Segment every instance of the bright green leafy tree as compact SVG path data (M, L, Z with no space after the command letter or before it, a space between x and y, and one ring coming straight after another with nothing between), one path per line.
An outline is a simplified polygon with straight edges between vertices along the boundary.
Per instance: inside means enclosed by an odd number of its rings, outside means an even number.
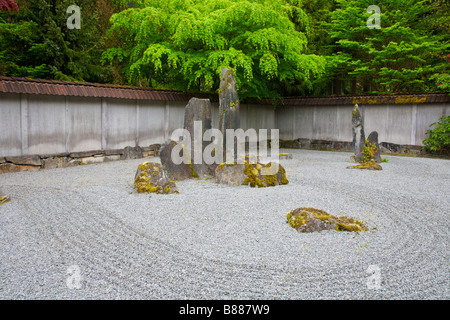
M331 14L336 8L336 2L333 0L287 0L294 7L299 7L306 16L307 25L302 22L304 20L297 17L303 18L302 14L297 13L294 9L291 19L296 25L299 30L305 32L308 40L307 53L315 54L324 57L327 62L325 72L319 77L314 80L312 86L312 90L304 91L300 86L297 92L307 95L326 95L333 92L335 87L341 83L336 78L334 71L335 66L332 55L333 51L332 45L334 42L330 35L329 29L327 26L331 21Z
M325 63L323 58L314 54L306 54L307 40L305 33L298 31L289 16L292 7L284 1L212 0L148 0L133 8L114 15L111 20L112 24L109 34L110 38L120 39L120 45L111 48L104 53L104 61L119 61L130 83L148 85L155 87L197 91L214 92L219 86L221 68L230 66L234 71L241 97L275 97L288 94L298 86L311 87L313 79L323 72ZM305 19L305 15L299 15L299 19Z

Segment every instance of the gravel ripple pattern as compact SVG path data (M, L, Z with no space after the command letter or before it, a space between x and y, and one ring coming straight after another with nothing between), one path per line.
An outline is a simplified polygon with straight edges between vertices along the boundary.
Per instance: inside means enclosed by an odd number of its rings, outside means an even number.
M449 299L449 254L450 162L446 160L389 156L381 171L346 169L350 162L350 153L299 150L280 150L294 154L292 160L281 160L290 183L282 186L267 188L234 187L215 184L213 180L189 180L176 183L181 194L163 195L138 194L133 188L133 179L138 165L146 160L159 162L159 158L120 161L61 169L6 174L0 175L0 185L12 201L0 207L0 299L285 299ZM371 231L357 233L326 231L320 233L300 234L286 223L286 214L292 209L304 206L317 208L338 216L347 216L366 221Z

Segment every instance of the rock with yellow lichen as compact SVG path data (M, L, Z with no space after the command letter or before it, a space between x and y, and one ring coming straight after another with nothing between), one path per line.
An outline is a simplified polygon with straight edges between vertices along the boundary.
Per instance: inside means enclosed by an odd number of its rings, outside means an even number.
M378 170L382 170L382 167L377 163L382 161L381 160L378 143L377 144L378 135L375 131L370 134L370 139L366 140L363 149L361 153L361 159L360 164L352 166L348 166L347 168L352 169L359 169ZM352 159L356 162L356 158Z
M264 187L275 186L282 185L290 183L289 182L286 176L286 172L282 165L278 163L274 162L264 163L258 163L252 164L246 161L245 164L244 174L245 174L244 184L253 187Z
M267 187L288 184L289 182L286 176L286 171L280 164L275 162L263 163L255 162L257 163L252 163L249 161L247 156L242 165L236 161L233 163L221 163L216 169L215 175L216 183L232 185L236 186L239 185L249 185L252 187Z
M140 193L148 193L167 194L178 193L178 191L174 181L168 179L168 178L160 163L150 162L144 162L138 166L137 171L135 175L134 184L135 189Z
M344 217L337 217L318 209L305 207L301 207L290 211L287 215L287 223L299 232L319 232L325 230L348 231L368 231L367 225L363 222L352 218Z
M2 205L10 201L10 197L7 195L1 195L0 193L0 205Z
M2 205L10 201L10 197L9 196L4 194L0 188L0 205Z

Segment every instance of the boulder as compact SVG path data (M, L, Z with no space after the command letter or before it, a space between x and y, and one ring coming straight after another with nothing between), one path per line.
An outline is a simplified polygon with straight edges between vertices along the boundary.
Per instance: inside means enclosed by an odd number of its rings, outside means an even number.
M286 176L285 170L279 163L277 168L276 163L271 162L267 163L248 163L248 158L244 161L244 165L236 162L232 163L221 163L216 169L215 181L219 184L226 184L235 186L240 185L249 185L252 187L267 187L288 184L289 182Z
M186 179L197 178L198 176L189 158L185 159L184 163L175 164L172 159L172 150L179 144L175 141L171 140L167 140L161 147L159 154L162 166L167 175L169 179L177 181L181 181ZM188 157L187 153L185 151L182 147L183 156Z
M135 175L134 182L134 186L138 193L148 193L167 194L178 193L178 191L174 181L169 180L160 163L150 162L144 162L138 166L137 171Z
M290 183L289 182L286 176L286 172L282 165L277 163L272 162L266 163L259 163L252 164L246 161L245 166L244 174L245 174L244 184L253 187L263 187L276 186L286 184Z
M299 232L319 232L325 230L348 231L367 231L368 229L364 222L352 218L344 217L336 217L322 210L313 208L301 207L290 211L287 215L287 220L288 224Z
M243 185L246 177L244 173L245 168L245 164L227 164L223 163L218 166L215 171L215 182L218 184L226 184L232 186L236 186Z

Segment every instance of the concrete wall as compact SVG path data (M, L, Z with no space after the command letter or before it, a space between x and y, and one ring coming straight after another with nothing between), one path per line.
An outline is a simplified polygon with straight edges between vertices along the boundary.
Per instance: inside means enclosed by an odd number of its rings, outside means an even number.
M51 154L97 150L109 150L120 149L130 146L147 146L157 143L163 143L174 129L183 127L185 102L179 102L89 98L17 94L0 94L0 156L13 156L37 154Z
M405 145L416 145L421 146L431 123L438 121L440 117L450 115L450 105L446 104L394 104L390 105L360 105L366 136L373 131L377 131L379 135L379 141ZM286 106L276 109L276 125L280 131L280 140L293 140L301 138L307 139L352 142L352 135L351 114L353 105L338 105L334 106Z
M127 146L147 146L163 142L170 137L173 130L184 127L184 109L188 101L160 101L71 97L0 93L0 157L39 154L50 154L96 150L108 150L121 149ZM275 108L271 105L240 104L241 129L279 129L281 140L294 140L300 138L352 142L351 115L353 105L321 106L287 106ZM394 105L360 105L363 116L366 134L376 130L379 134L379 141L410 145L421 145L430 124L438 120L441 116L450 114L450 106L446 104L420 104ZM212 127L218 128L219 107L217 102L212 102Z

